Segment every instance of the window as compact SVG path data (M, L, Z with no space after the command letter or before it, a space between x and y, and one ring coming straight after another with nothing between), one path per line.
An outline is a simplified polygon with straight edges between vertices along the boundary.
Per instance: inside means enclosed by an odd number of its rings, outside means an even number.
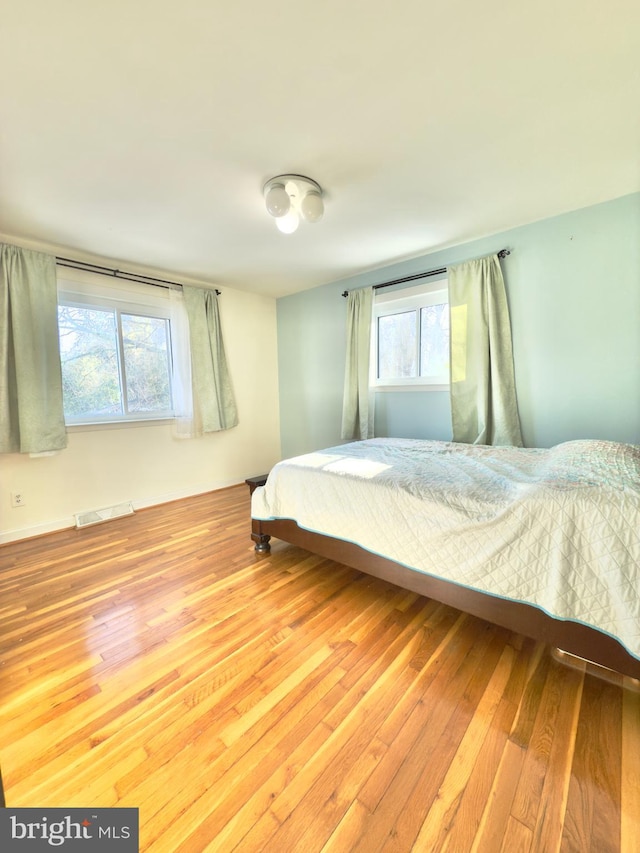
M107 284L95 282L95 276L85 274L85 280L59 280L58 317L65 418L67 424L109 422L169 418L174 416L173 384L174 366L170 299L166 289L120 281Z
M446 280L375 296L372 342L372 385L379 390L433 386L440 387L449 385L449 316L448 293Z

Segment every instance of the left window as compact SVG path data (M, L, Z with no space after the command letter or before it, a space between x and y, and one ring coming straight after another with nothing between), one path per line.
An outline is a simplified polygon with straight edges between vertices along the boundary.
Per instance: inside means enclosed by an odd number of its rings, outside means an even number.
M67 424L96 423L170 418L174 416L172 314L168 290L118 280L108 284L96 281L94 276L87 274L83 280L58 279L58 318L65 418Z

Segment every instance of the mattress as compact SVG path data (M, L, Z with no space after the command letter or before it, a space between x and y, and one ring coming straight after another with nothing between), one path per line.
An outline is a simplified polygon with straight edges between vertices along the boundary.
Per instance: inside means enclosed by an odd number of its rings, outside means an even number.
M252 497L252 517L259 519L293 518L301 528L345 540L418 571L506 599L530 603L557 618L583 622L617 638L635 657L640 657L640 447L613 442L586 440L566 442L549 449L475 446L448 442L378 438L342 445L282 461L273 468L264 487L256 489Z

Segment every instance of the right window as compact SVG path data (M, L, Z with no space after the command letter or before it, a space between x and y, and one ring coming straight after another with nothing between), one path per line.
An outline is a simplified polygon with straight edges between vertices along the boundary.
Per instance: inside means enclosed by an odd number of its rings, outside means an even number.
M442 279L436 282L375 296L372 342L372 385L379 390L395 390L417 386L439 388L449 386L449 311L447 281Z

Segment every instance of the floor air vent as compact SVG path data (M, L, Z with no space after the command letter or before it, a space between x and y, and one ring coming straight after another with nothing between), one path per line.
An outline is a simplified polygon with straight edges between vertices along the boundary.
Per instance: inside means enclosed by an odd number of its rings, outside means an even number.
M105 522L120 517L134 514L134 510L131 502L127 502L121 504L101 509L79 513L75 514L76 524L76 528L82 528L88 526Z

